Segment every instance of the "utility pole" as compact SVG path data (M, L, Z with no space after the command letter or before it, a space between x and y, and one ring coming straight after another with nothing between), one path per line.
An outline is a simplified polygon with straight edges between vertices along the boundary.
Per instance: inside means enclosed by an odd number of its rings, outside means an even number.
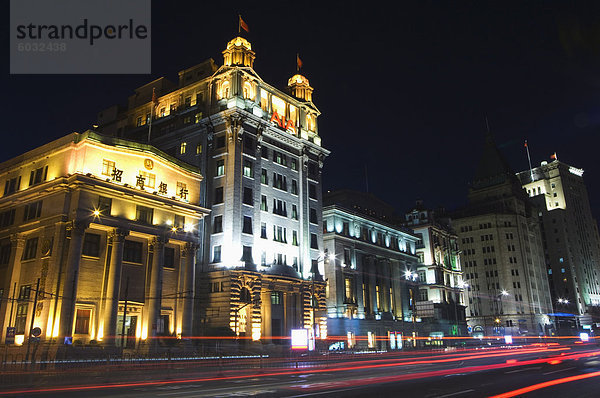
M31 333L32 330L34 326L35 312L36 310L39 291L40 278L38 278L36 288L34 302L32 314L28 336L27 349L26 354L25 361L28 361L30 352L31 338L32 338Z

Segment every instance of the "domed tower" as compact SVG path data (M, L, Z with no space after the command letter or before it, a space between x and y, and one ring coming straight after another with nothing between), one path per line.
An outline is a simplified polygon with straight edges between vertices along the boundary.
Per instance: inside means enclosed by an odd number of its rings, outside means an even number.
M251 48L251 44L245 39L239 36L228 42L226 49L222 52L224 59L224 66L243 66L252 68L255 57L255 52Z
M304 101L312 102L312 95L313 89L310 85L308 79L302 75L296 74L288 80L288 87L291 95L295 97Z

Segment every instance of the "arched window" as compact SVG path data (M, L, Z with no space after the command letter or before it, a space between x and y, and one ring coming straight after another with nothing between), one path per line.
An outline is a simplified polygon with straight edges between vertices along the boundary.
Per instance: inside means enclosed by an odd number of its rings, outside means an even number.
M225 81L221 84L220 95L220 99L225 99L229 97L230 93L230 85L229 81Z
M247 99L253 100L255 96L254 94L254 90L251 83L247 81L243 83L243 96L246 100Z

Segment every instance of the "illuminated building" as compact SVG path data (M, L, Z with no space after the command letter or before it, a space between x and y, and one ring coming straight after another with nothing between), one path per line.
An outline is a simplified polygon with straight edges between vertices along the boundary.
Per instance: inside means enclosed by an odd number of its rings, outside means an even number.
M328 151L322 147L316 118L321 114L312 101L313 89L305 77L298 73L290 78L285 93L263 81L253 69L255 54L249 42L240 36L228 42L223 54L224 64L219 68L212 59L180 72L178 85L161 78L136 89L125 110L115 106L99 114L99 126L105 133L145 141L150 137L152 144L187 162L198 166L205 178L201 184L204 205L211 209L211 216L200 227L201 252L198 263L197 297L200 307L196 312L197 332L212 334L227 327L239 335L270 341L272 336L290 336L291 328L312 327L322 336L319 329L325 323L321 216L321 168Z
M474 334L488 334L535 335L547 333L549 325L548 313L552 312L552 306L547 279L541 230L538 219L538 211L494 143L492 136L488 133L480 164L476 171L469 193L469 202L467 206L455 212L452 217L452 226L458 234L468 298L467 320Z
M67 336L79 341L101 340L108 345L119 344L124 330L128 345L135 345L142 339L163 335L190 336L192 331L194 264L198 236L194 227L208 211L199 206L201 174L199 170L148 145L107 137L89 131L82 134L73 133L0 164L0 184L5 187L0 200L0 267L1 295L0 319L2 331L15 326L17 335L29 335L30 325L42 328L42 339L63 342ZM33 308L36 286L39 277L37 307Z
M398 225L392 208L372 195L353 191L344 190L325 194L323 214L325 273L327 284L327 320L329 335L334 336L348 336L348 341L366 348L367 342L356 336L379 336L369 338L369 342L378 341L380 349L393 348L385 337L396 333L410 336L418 331L415 325L418 314L414 314L417 276L416 236Z
M591 325L590 308L600 306L600 286L598 273L600 272L600 241L596 222L592 216L582 170L555 160L549 163L543 161L541 166L517 174L527 193L533 200L537 200L541 211L547 256L549 277L551 282L554 306L557 313L572 313L587 316L579 317L583 325Z
M417 269L418 279L420 283L416 306L419 317L431 323L432 330L437 336L460 335L466 335L464 283L463 279L460 253L458 247L458 237L449 224L449 220L444 218L443 209L438 212L424 208L422 201L417 201L416 207L406 214L405 226L412 229L416 235L420 238L416 248L416 253L419 259Z

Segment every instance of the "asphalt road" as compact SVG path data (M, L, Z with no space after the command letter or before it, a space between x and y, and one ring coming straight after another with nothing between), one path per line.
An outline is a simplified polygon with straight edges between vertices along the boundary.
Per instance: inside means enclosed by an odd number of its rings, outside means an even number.
M73 383L57 386L41 385L33 389L24 388L17 392L0 392L4 396L117 397L162 397L166 398L255 396L262 397L318 397L322 396L341 397L393 397L398 396L435 398L456 397L487 397L506 393L542 383L557 382L563 383L527 392L517 392L510 396L543 397L600 397L600 347L594 345L576 346L531 347L519 349L498 349L452 352L418 355L409 353L324 362L317 361L284 367L258 369L232 369L196 368L188 366L162 371L158 369L134 372L126 378L103 374L93 374L84 383L73 375ZM581 380L565 381L581 377Z

